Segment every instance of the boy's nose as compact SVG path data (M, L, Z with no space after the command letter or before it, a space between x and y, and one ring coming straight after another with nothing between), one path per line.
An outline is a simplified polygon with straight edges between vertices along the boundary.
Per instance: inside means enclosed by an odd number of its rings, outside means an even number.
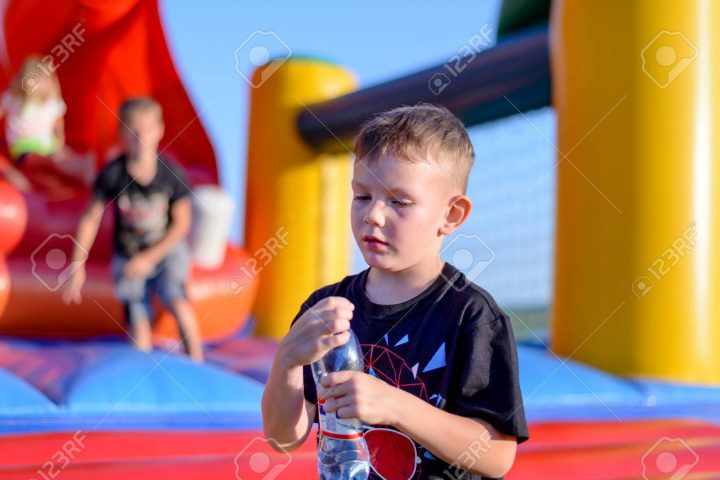
M382 213L382 205L379 204L379 202L373 202L368 208L364 218L364 222L369 225L381 227L384 226L384 216Z

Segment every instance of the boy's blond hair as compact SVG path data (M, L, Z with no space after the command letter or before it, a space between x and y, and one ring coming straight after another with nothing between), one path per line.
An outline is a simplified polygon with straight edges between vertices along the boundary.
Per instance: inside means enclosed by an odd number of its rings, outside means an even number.
M356 160L369 165L385 156L413 162L423 162L430 158L446 168L455 185L461 189L462 193L466 193L469 174L475 159L474 151L468 135L461 121L445 107L429 104L419 104L415 106L405 106L392 109L375 116L364 124L354 140L353 148Z
M134 97L124 101L120 107L119 112L119 118L122 126L128 123L134 115L146 113L153 113L157 115L158 122L163 123L163 115L162 106L157 101L150 97Z

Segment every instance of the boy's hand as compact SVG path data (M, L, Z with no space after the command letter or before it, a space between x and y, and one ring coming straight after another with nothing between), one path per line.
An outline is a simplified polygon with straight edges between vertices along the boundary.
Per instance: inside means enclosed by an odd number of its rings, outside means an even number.
M155 266L155 264L145 252L139 252L132 257L125 265L123 271L124 274L130 277L142 279L147 277L152 271Z
M350 337L348 331L350 327L350 321L353 315L354 305L344 297L328 297L319 301L304 313L295 323L281 342L278 352L278 356L287 368L311 364L321 358L331 349L346 343Z
M318 398L326 399L323 407L326 412L336 411L339 418L356 418L368 425L393 425L398 417L396 410L401 403L400 398L402 391L366 373L354 371L342 371L329 373L321 379L322 388L317 391Z
M82 300L81 291L86 279L86 274L85 267L81 266L75 270L68 280L67 284L62 293L62 298L64 303L67 304L75 303L80 304Z

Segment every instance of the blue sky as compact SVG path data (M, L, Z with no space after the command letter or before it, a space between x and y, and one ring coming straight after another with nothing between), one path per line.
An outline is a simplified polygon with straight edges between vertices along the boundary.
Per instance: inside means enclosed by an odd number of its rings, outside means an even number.
M326 1L312 2L312 8L298 2L200 2L163 0L160 4L166 34L177 68L211 138L219 160L223 186L236 200L238 214L233 229L232 239L241 242L243 225L249 86L235 70L235 49L257 30L274 32L295 54L320 57L348 68L356 75L361 88L445 62L473 37L490 27L494 38L500 0L452 2L452 8L438 2L370 1L359 4ZM550 108L522 117L518 116L470 130L478 158L470 180L470 195L474 202L473 214L459 233L464 236L453 244L491 261L475 281L512 306L546 304L550 296L554 199L553 148L546 139L554 137L554 118ZM366 266L354 247L353 272ZM444 258L453 261L451 253Z
M237 199L240 212L244 209L245 168L249 87L235 69L234 50L256 30L275 32L291 49L293 54L319 56L348 68L355 73L361 88L430 66L444 62L488 23L495 29L499 0L485 2L455 1L452 8L433 2L420 3L407 1L371 1L360 4L324 1L312 2L312 8L302 2L161 1L161 12L169 44L178 70L211 138L219 159L224 187ZM242 229L241 222L233 228L237 240Z

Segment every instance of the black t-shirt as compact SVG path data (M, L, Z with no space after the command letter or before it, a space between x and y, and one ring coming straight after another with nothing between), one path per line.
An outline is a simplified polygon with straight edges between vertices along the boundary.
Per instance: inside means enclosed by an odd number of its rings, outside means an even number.
M96 200L109 201L114 203L115 223L113 243L116 252L128 257L156 243L165 235L170 219L170 210L173 203L190 193L189 183L185 174L181 167L162 158L158 159L156 175L150 183L144 186L133 180L126 168L126 157L122 155L104 167L95 181L93 195Z
M345 297L355 305L351 326L361 344L365 361L365 371L450 413L483 419L505 434L516 436L519 443L529 439L519 383L516 347L510 321L488 292L472 283L451 264L445 263L442 273L432 285L414 298L397 305L381 305L370 302L364 291L369 270L347 277L340 282L317 290L304 303L293 323L309 308L328 295ZM420 461L413 479L454 478L481 478L467 474L461 477L458 469L435 457L420 445L415 443L416 454ZM316 390L310 366L304 366L304 395L309 402L317 403Z

